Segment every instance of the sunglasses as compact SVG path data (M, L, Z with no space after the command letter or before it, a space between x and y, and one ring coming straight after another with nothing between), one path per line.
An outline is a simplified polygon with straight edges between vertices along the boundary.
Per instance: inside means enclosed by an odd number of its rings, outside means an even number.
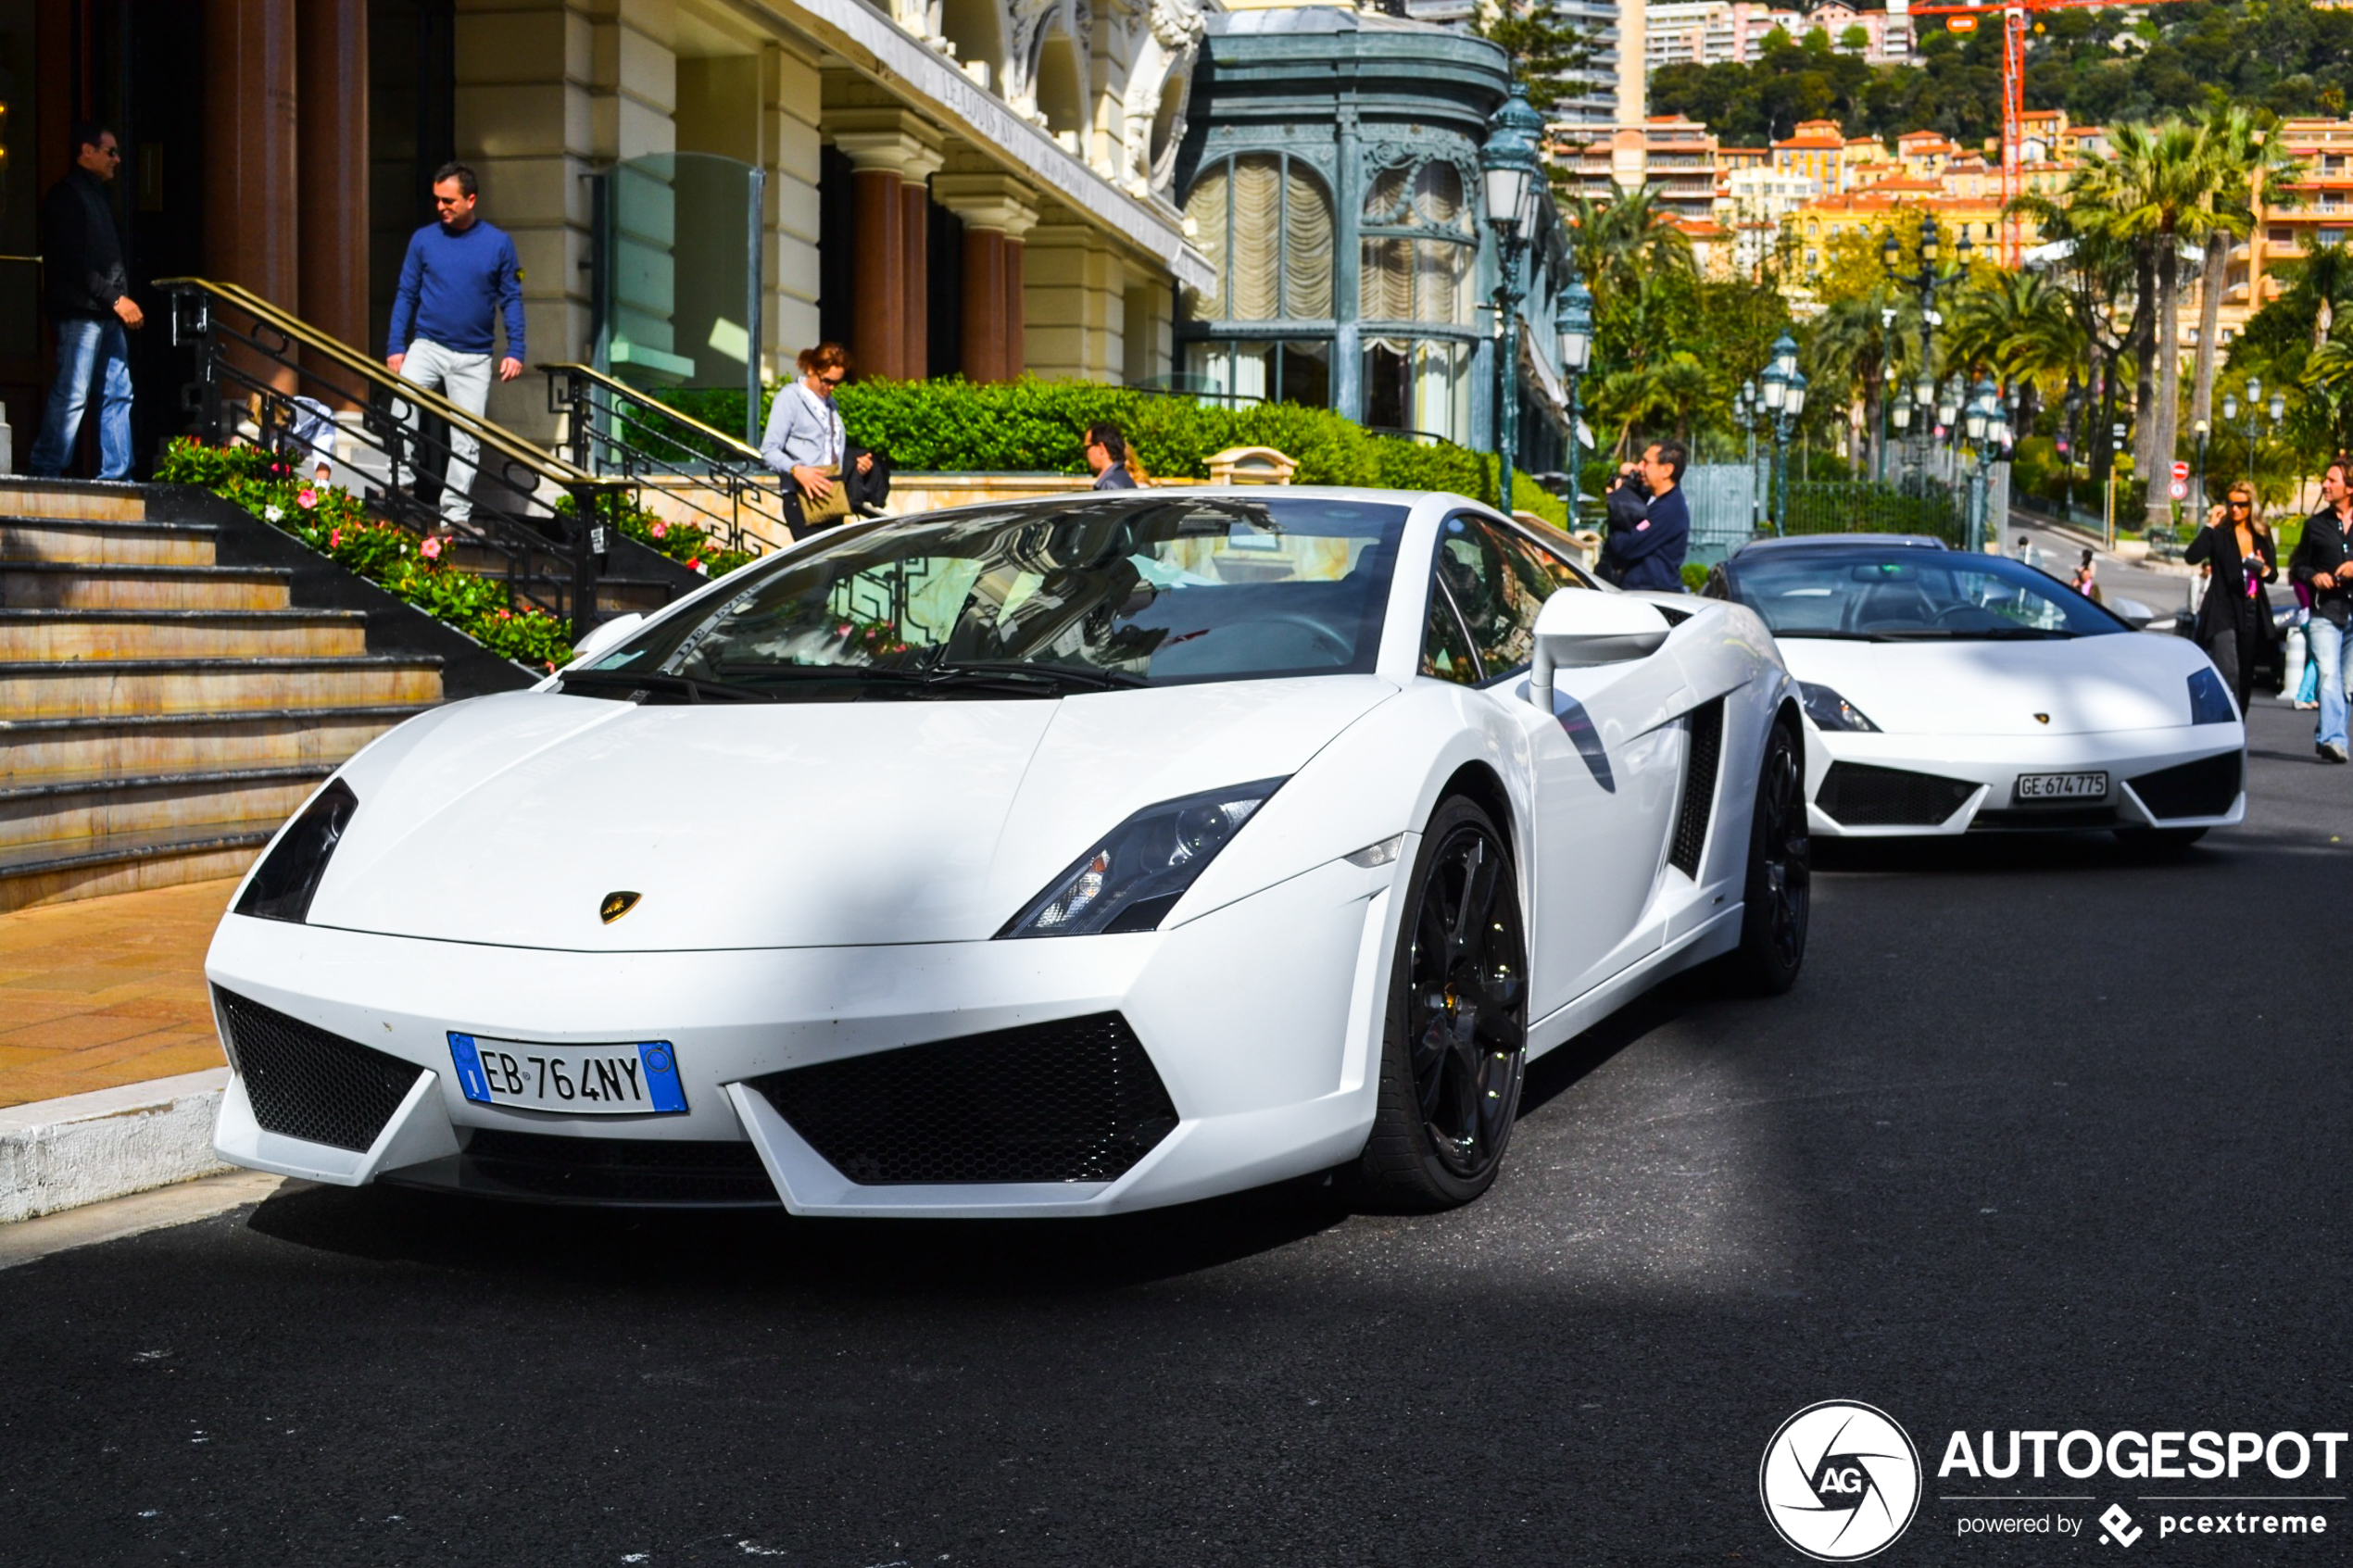
M2228 504L2230 509L2238 510L2249 509L2251 503L2244 500L2232 499Z

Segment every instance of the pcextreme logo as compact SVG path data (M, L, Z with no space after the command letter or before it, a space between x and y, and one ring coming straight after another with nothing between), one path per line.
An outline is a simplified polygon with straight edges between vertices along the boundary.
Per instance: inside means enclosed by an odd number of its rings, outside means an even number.
M1759 1473L1760 1496L1769 1522L1789 1546L1815 1561L1843 1562L1870 1558L1898 1539L1911 1523L1920 1499L1922 1467L1917 1449L1900 1424L1878 1408L1854 1401L1828 1400L1807 1407L1784 1421L1768 1445Z

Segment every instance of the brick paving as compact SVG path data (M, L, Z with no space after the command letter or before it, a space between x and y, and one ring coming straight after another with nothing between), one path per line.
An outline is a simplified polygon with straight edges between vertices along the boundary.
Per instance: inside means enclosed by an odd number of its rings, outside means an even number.
M0 1107L68 1096L224 1065L207 999L202 967L209 938L237 884L233 878L68 902L0 915Z

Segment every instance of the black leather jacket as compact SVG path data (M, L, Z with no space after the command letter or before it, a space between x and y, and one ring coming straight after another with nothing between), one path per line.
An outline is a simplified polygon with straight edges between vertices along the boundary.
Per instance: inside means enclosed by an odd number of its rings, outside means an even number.
M78 166L51 189L41 208L45 304L53 319L111 317L116 304L130 289L122 245L106 183Z
M2332 508L2325 508L2307 521L2300 542L2291 556L2289 573L2292 581L2304 584L2312 595L2312 613L2343 629L2353 616L2353 584L2347 581L2347 565L2353 565L2353 540L2348 540ZM2334 586L2325 589L2315 586L2312 580L2319 573L2332 576Z

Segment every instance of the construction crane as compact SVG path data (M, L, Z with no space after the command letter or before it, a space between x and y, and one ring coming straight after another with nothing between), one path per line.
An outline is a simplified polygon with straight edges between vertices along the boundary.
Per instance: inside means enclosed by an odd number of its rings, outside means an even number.
M2022 139L2022 87L2025 44L2029 15L2051 11L2098 8L2145 9L2155 4L2175 3L2175 0L2004 0L2000 4L1913 6L1908 13L1913 17L1970 18L1970 25L1957 31L1973 31L1979 19L1996 19L2002 29L2002 70L2001 177L2003 203L2003 265L2015 268L2020 260L2019 222L2009 208L2020 194L2020 168Z

